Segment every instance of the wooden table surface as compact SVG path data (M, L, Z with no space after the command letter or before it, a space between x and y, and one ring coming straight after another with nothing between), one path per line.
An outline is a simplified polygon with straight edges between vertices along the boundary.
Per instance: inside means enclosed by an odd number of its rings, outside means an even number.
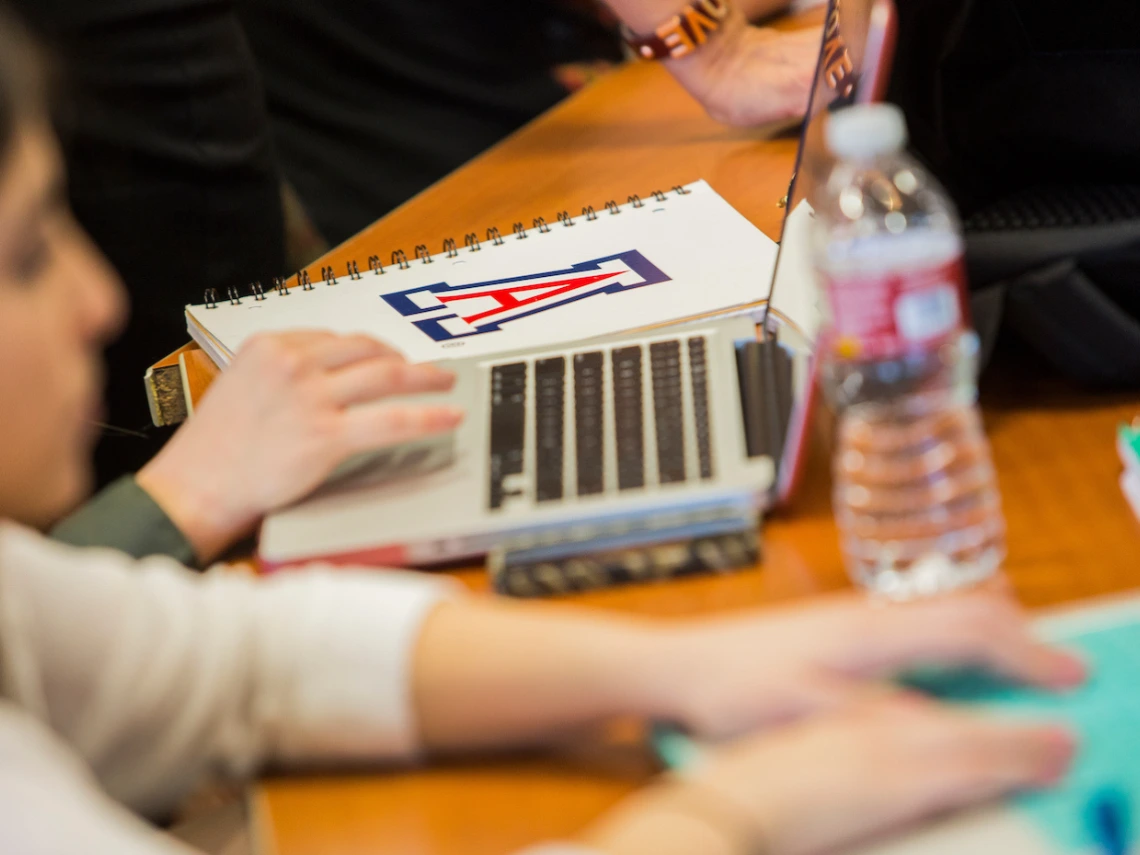
M323 262L342 272L348 260L378 255L385 261L400 247L411 257L418 243L438 253L444 240L495 226L509 236L512 223L540 216L554 224L557 211L595 207L703 178L762 230L777 238L783 211L776 204L787 188L796 146L795 138L766 139L762 133L727 128L710 121L661 68L648 64L631 66L602 79L385 218L314 265L310 274L315 282ZM649 776L648 764L640 752L582 741L544 755L472 760L403 773L366 773L282 777L265 780L253 794L255 834L266 855L376 855L503 855L530 842L571 834ZM1140 587L1140 527L1120 494L1114 440L1116 425L1140 413L1137 397L1079 396L1053 384L1032 381L1013 358L986 382L983 398L1008 523L1009 555L1006 570L1022 600L1033 608ZM842 588L846 583L829 508L826 454L816 438L803 487L792 507L766 522L763 566L740 574L583 595L573 601L597 607L659 615L684 615L745 608ZM475 589L486 588L480 569L456 574Z

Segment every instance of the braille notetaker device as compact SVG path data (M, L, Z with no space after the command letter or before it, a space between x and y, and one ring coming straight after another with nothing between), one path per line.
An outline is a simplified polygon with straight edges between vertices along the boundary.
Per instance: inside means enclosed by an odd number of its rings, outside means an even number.
M645 583L705 573L723 573L754 566L760 561L759 517L751 498L744 495L737 506L710 506L671 513L662 517L616 518L591 527L580 526L544 543L533 538L514 538L488 553L487 567L495 592L518 597L542 597L637 583Z
M444 239L434 256L426 244L392 252L387 269L378 250L338 271L325 264L317 282L302 270L295 281L221 299L213 290L185 311L191 335L214 360L223 365L251 334L314 326L379 335L415 362L445 362L456 382L431 400L460 408L468 415L453 432L450 463L441 469L410 456L399 481L356 477L269 515L261 526L257 561L264 572L321 559L332 563L425 566L501 552L503 567L532 565L557 582L557 564L526 551L611 536L608 529L634 519L675 531L669 515L732 514L745 495L761 513L791 497L805 455L820 309L810 262L811 205L791 191L779 248L703 181L605 203L514 223L509 237L495 226ZM880 99L892 55L893 7L887 0L830 1L805 129L834 106ZM671 540L666 566L689 567L755 552L754 534L742 527L705 536ZM796 166L816 163L821 135L803 133ZM718 10L724 4L698 0L690 10ZM654 565L636 557L627 569Z

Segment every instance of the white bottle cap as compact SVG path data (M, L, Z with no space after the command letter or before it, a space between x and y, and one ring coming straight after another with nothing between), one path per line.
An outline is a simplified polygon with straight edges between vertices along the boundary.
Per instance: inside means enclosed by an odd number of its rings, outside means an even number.
M890 104L868 104L848 107L837 111L829 116L826 128L827 144L832 153L844 160L867 160L885 154L896 152L903 148L907 141L907 131L904 115L897 106Z

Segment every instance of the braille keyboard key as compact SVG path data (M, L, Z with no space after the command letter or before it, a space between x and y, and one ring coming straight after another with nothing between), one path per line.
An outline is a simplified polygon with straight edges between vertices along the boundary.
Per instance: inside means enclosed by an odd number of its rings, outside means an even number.
M650 343L650 355L657 447L659 479L662 484L682 482L686 480L686 471L684 453L684 437L680 343L676 340Z
M616 348L611 355L612 365L618 484L619 490L637 489L645 486L642 350L639 346Z
M577 495L589 495L601 493L604 489L603 405L604 381L604 356L602 352L576 353L574 360L575 429L577 468Z
M708 374L705 339L701 336L688 339L689 364L694 406L694 427L696 438L700 479L709 479L713 478L713 468L711 440L710 414L708 396Z
M523 472L526 399L527 365L521 362L494 366L491 374L489 506L493 509L501 508L505 498L505 478Z
M563 498L564 436L565 410L565 357L559 357L537 360L535 364L535 382L536 476L535 483L537 502L559 500Z

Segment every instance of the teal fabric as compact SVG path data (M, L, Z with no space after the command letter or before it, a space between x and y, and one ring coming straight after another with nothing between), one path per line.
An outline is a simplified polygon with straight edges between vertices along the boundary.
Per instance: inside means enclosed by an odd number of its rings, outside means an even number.
M1066 780L1058 788L1020 795L1015 802L1064 853L1099 852L1094 823L1090 822L1090 806L1107 791L1122 799L1131 817L1140 817L1140 622L1133 617L1115 625L1089 628L1074 634L1046 632L1047 636L1081 655L1092 671L1088 682L1077 691L1054 694L1018 688L978 673L929 670L911 675L905 683L952 702L981 707L990 712L1011 717L1065 723L1078 736L1078 756Z
M198 566L192 546L163 510L135 480L133 476L127 476L111 484L70 516L61 521L50 533L55 540L79 547L102 547L115 549L137 558L159 555L170 557L190 567Z

